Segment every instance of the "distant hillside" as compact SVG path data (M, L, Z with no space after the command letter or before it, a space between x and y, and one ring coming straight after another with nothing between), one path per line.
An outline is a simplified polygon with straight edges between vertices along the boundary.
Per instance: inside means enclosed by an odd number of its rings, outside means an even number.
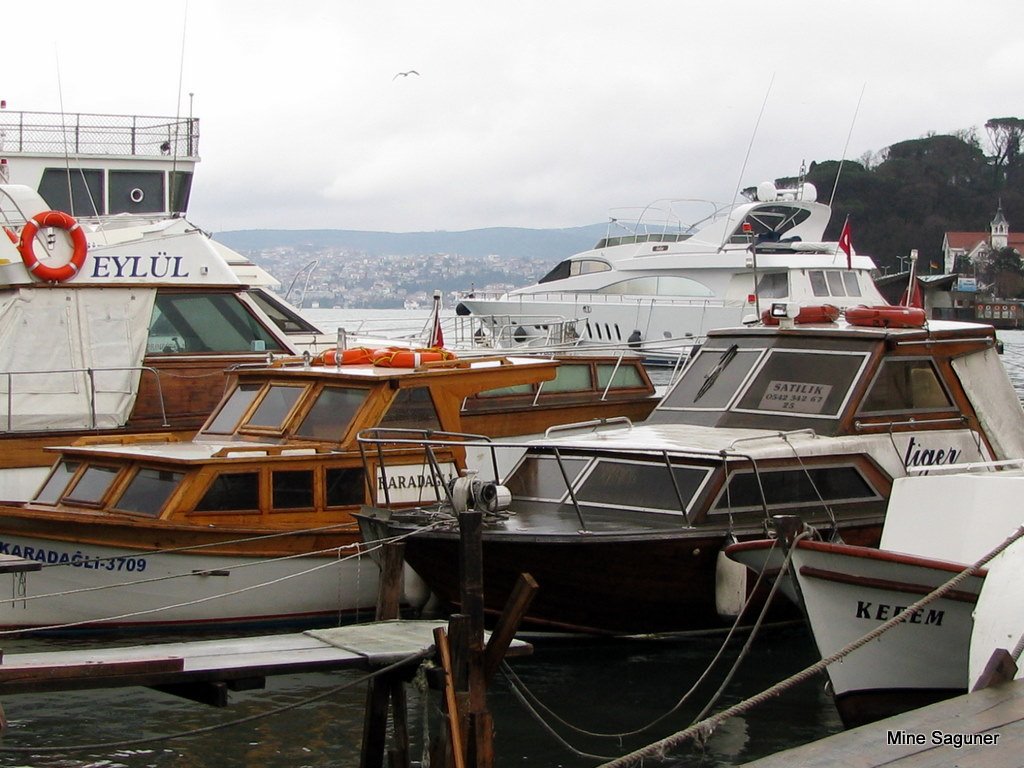
M437 253L449 253L472 257L481 257L493 254L525 258L547 258L553 261L593 247L606 233L606 224L596 225L562 229L537 229L498 227L455 232L442 231L399 233L347 230L238 230L215 233L217 240L239 251L263 251L274 248L289 247L306 251L324 248L335 248L359 251L371 255L413 255Z

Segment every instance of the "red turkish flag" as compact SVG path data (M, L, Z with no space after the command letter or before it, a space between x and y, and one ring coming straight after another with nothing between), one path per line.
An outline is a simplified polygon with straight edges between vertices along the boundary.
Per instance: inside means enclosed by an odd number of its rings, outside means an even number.
M848 269L852 268L852 251L851 232L848 217L845 222L838 242L838 247L847 255L847 265Z

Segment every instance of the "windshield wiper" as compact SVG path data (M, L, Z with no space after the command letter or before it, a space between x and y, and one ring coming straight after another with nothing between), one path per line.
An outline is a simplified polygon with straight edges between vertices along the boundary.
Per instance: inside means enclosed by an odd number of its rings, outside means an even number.
M717 378L733 359L738 351L738 345L734 344L725 350L713 368L705 375L704 380L693 399L694 404L711 388Z

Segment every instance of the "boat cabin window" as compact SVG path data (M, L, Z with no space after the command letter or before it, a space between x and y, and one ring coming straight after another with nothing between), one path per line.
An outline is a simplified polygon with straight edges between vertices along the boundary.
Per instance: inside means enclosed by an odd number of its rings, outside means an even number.
M756 237L758 242L779 242L784 234L804 221L812 214L806 208L787 205L774 205L762 204L751 210L743 220L737 224L730 238L730 243L739 244L751 242L752 237ZM746 224L750 225L747 231L743 231Z
M35 496L34 501L43 504L57 504L70 480L75 474L80 466L80 462L74 461L62 460L55 465L46 481Z
M711 297L715 294L709 287L695 280L677 276L647 276L617 282L593 291L597 293L620 295L675 296Z
M151 354L242 353L257 351L283 351L280 343L248 310L236 295L229 293L170 293L158 290L150 323L147 352Z
M113 506L115 510L153 517L159 516L164 504L180 483L184 475L179 472L142 467L138 470L120 497Z
M609 381L612 389L619 389L646 388L647 384L638 368L632 365L619 365L598 363L597 368L598 387L602 390L609 387Z
M577 259L575 260L567 260L560 263L537 282L541 283L550 282L568 278L568 277L607 271L611 269L610 265L605 261L598 259Z
M387 411L380 420L378 426L385 427L399 428L432 429L439 430L441 425L428 387L413 387L399 390Z
M98 465L88 465L78 480L69 490L65 497L67 501L74 503L97 505L101 502L119 472L119 468L115 467Z
M724 409L732 401L741 385L765 353L764 349L739 349L738 345L718 346L717 342L705 344L688 366L680 380L664 399L662 406L668 409L679 408Z
M834 466L768 471L737 471L732 474L727 485L721 492L712 509L712 513L762 511L766 504L769 509L781 507L786 508L820 506L824 503L858 503L881 500L881 496L855 466Z
M756 292L758 297L764 299L778 299L787 298L790 294L788 272L779 272L777 273L768 273L761 276L757 285Z
M574 481L588 464L588 459L562 456L560 462L553 456L528 453L507 480L505 484L514 498L554 501L559 502L567 497L566 481L562 474L563 470L570 483Z
M535 390L535 384L522 384L488 390L477 393L474 397L484 398L499 397L514 395L532 395ZM465 401L462 409L465 410ZM545 382L546 385L551 382Z
M809 270L807 274L810 281L812 292L815 297L861 297L862 293L856 273L848 270Z
M538 283L545 283L564 279L570 276L571 265L571 261L567 260L561 262L545 275L539 279Z
M243 383L238 385L221 407L204 430L204 433L221 434L232 434L236 429L241 418L246 412L262 388L262 384Z
M608 507L644 511L681 513L687 510L696 493L711 474L711 469L707 467L692 467L673 465L671 477L665 463L598 459L575 490L576 500L594 507Z
M312 470L288 470L271 472L272 504L272 509L277 510L310 509L314 508L314 474Z
M350 423L367 398L370 389L334 387L330 386L322 389L309 411L295 432L296 436L310 439L340 441L343 437Z
M271 385L267 389L255 410L243 426L267 429L278 431L282 429L287 418L291 413L299 399L306 389L306 386L284 385Z
M577 502L592 508L617 508L648 512L684 514L692 500L707 481L713 471L711 467L672 465L671 476L664 461L652 461L564 456L560 458L551 455L527 454L505 483L514 499L552 502L562 504L571 502L565 477L569 479Z
M806 350L771 349L749 385L745 388L733 410L739 412L764 412L822 418L837 418L847 400L851 388L866 364L868 353L825 352Z
M565 392L577 392L594 390L590 364L576 364L562 362L556 370L556 375L554 379L540 383L541 390L546 393Z
M860 407L860 413L864 414L932 410L948 410L954 406L930 358L914 359L899 358L884 360Z
M196 511L205 512L231 511L252 512L259 512L259 472L244 472L242 473L227 473L217 475L196 507Z
M314 325L302 317L276 297L261 289L249 289L248 295L268 316L282 332L290 334L300 333L320 334L319 329Z
M350 506L365 503L365 476L362 468L340 467L326 469L325 475L326 507Z

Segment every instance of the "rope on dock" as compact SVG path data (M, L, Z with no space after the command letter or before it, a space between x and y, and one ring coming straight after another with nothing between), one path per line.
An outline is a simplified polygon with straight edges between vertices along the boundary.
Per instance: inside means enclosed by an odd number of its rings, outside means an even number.
M173 733L130 740L56 746L23 747L0 745L0 753L52 753L125 748L189 737L218 731L275 716L323 700L355 686L364 684L375 678L417 661L421 661L433 655L436 650L431 646L371 672L358 678L306 699L288 704L260 713L213 725Z
M541 716L543 712L564 728L586 737L622 740L648 731L679 711L713 671L740 626L740 622L765 577L769 561L766 557L765 562L745 603L728 631L717 652L701 675L671 708L648 723L633 730L618 733L596 732L581 728L567 721L542 702L528 688L506 662L502 662L501 669L513 694L541 727L570 752L580 757L603 760L611 760L615 758L586 753L576 749L570 744ZM695 719L701 719L720 697L735 673L748 654L754 638L760 629L776 594L783 575L787 569L790 557L788 553L779 575L774 582L757 619L752 627L747 641L727 674L723 683ZM777 541L772 544L771 552L777 545ZM803 533L798 538L806 537L809 533Z
M779 682L764 691L666 738L646 746L629 754L603 764L598 768L623 768L637 763L646 757L665 757L669 751L691 739L706 741L720 724L731 717L742 714L821 672L827 667L877 638L912 615L912 614L955 589L995 557L1024 536L1024 526L1021 526L1003 542L976 562L924 597L875 629L826 658Z

